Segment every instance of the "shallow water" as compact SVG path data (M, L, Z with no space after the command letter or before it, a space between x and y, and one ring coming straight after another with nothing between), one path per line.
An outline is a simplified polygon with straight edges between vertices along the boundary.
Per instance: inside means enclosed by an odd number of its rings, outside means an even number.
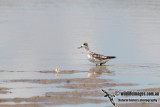
M71 69L84 70L89 69L92 65L87 60L86 53L84 49L79 50L76 48L84 42L88 42L90 49L96 52L106 55L114 55L118 57L107 64L124 63L154 63L156 64L160 62L160 52L159 48L160 46L159 27L160 29L159 1L155 0L153 1L145 0L137 1L133 0L129 1L125 0L119 0L121 1L113 0L111 1L107 0L103 1L91 0L86 1L84 0L80 0L76 1L72 0L24 0L25 1L16 0L12 1L8 0L1 0L0 11L0 58L0 70L21 70L25 71L42 70L52 70L57 66L63 69Z
M49 73L40 73L35 71L51 70L53 71L57 66L62 70L72 70L85 71L71 74L60 74L58 78L59 79L90 78L109 79L119 83L127 83L138 84L138 85L129 87L123 86L114 86L109 88L117 90L125 89L127 90L132 89L153 88L160 87L159 83L160 69L160 35L159 37L160 31L160 1L156 0L143 0L139 1L135 0L83 0L19 0L10 1L12 0L0 0L0 68L0 86L10 88L11 93L3 94L2 93L1 98L30 97L43 95L47 92L57 91L68 91L73 89L59 88L57 89L58 84L41 84L24 82L12 82L9 80L26 79L56 79L55 74ZM110 61L106 64L108 66L96 67L87 60L86 51L83 49L76 49L84 42L88 42L90 49L100 54L116 56L117 58ZM27 91L28 93L20 94ZM146 82L146 78L150 80Z
M49 105L51 103L50 100L34 101L36 102L29 100L16 101L16 99L25 99L35 97L52 96L52 91L54 96L59 96L57 95L62 96L61 92L70 92L71 96L75 97L76 93L72 95L72 92L86 92L87 95L79 94L80 98L89 98L93 99L102 100L106 99L106 102L99 103L93 102L87 102L89 103L81 102L80 104L76 104L76 106L85 106L91 105L96 106L111 106L110 102L105 98L102 96L104 96L102 91L100 90L103 89L110 91L108 92L123 91L127 91L131 90L133 91L150 88L159 88L160 86L159 82L160 82L159 76L160 76L159 72L153 69L151 69L155 67L154 65L146 67L140 67L143 65L128 65L128 67L125 63L125 65L119 65L108 68L108 66L102 66L92 67L90 70L86 71L76 71L73 73L66 73L69 71L61 71L58 77L54 71L26 71L22 72L12 71L2 71L0 72L1 76L0 85L2 87L8 88L7 93L1 93L0 98L1 99L12 99L8 101L2 101L0 105L3 104L41 104L41 105L48 104L48 106L43 106L46 107L53 107ZM93 92L95 91L98 93L103 94L100 96L89 96L87 93ZM122 103L118 102L118 98L126 98L126 97L123 97L116 96L115 100L117 105ZM71 105L67 103L66 104L56 104L57 106L64 107ZM102 82L96 83L92 82L92 80L96 80L97 79L102 80ZM152 97L140 97L141 98L157 98L159 97L154 97L150 96ZM88 82L84 82L83 80L88 78ZM90 85L94 84L95 86L93 87ZM112 85L104 85L106 84L114 84ZM127 98L135 98L133 97L127 97ZM80 79L76 81L74 79ZM64 100L67 102L67 98ZM75 106L75 105L70 104L72 105L70 106ZM122 85L124 84L129 84L127 85ZM118 85L113 85L116 84Z

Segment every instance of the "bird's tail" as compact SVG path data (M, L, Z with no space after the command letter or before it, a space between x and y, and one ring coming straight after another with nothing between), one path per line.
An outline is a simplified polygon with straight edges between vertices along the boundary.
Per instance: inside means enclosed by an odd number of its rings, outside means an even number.
M108 59L113 59L117 57L114 56L107 56Z

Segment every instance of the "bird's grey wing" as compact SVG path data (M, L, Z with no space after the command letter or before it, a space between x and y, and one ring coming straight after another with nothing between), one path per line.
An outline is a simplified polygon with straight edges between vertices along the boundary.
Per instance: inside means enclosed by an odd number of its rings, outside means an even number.
M93 53L92 56L97 59L102 60L106 59L107 57L103 55L95 53Z
M110 59L117 58L114 56L106 56L92 52L90 50L89 54L93 57L100 60Z

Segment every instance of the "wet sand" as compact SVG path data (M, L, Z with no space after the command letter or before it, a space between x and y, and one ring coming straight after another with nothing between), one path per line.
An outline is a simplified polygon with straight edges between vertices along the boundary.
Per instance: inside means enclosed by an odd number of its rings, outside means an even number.
M0 107L40 107L64 105L75 105L91 103L92 104L97 104L106 103L110 101L106 99L98 99L98 97L102 97L105 94L100 91L91 91L83 90L81 91L57 92L49 92L44 96L37 96L29 98L22 98L0 99L0 103L14 102L16 104L0 104ZM159 107L159 104L155 103L126 103L124 104L116 104L116 107L129 107L127 106L134 107ZM160 88L155 88L157 89L146 89L146 91L150 90L159 91L160 89ZM19 103L24 102L28 104L21 104ZM108 106L105 107L112 107L112 105Z
M54 75L57 73L54 71L34 71L39 74L43 74L52 75L54 79L16 79L2 80L3 84L10 83L10 84L15 83L28 83L32 85L38 85L36 84L43 85L56 85L52 91L47 90L44 94L36 96L26 97L21 96L21 97L5 98L0 98L0 107L46 107L71 105L90 104L100 104L104 104L104 106L108 107L112 107L112 105L109 100L108 98L104 98L104 93L100 90L103 89L107 89L112 95L116 90L112 87L117 87L121 86L125 88L126 87L130 87L137 86L140 84L126 83L119 83L114 80L110 79L92 78L78 78L64 79L60 78L62 74L66 76L72 75L76 73L86 73L82 71L64 70L66 71L62 71L57 75L59 76ZM126 107L130 106L131 107L135 107L135 105L138 107L152 107L150 106L158 107L158 103L137 103L139 104L133 103L126 103L124 104L116 103L116 107ZM12 91L14 88L1 87L0 90L0 94L7 94L5 95L11 94L9 93L14 94ZM160 91L160 88L149 88L151 89L147 89L137 90L140 91ZM31 87L26 87L27 89L31 89L36 87L29 86ZM2 71L3 72L10 73L11 71ZM59 89L63 89L63 91L58 91ZM16 73L17 73L17 71L13 71L11 72ZM122 90L120 91L126 91L124 90L126 89ZM21 72L22 74L25 72ZM41 87L37 87L35 88L39 88Z
M43 107L43 106L36 104L11 104L13 105L5 104L6 105L3 104L1 105L0 106L1 107Z
M5 88L1 87L0 90L0 94L2 94L11 93L7 90L9 90L9 88Z

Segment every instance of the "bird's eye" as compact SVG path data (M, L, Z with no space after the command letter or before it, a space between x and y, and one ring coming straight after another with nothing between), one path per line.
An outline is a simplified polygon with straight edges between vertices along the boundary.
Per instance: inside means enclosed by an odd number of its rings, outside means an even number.
M87 43L82 44L86 46L87 46Z

